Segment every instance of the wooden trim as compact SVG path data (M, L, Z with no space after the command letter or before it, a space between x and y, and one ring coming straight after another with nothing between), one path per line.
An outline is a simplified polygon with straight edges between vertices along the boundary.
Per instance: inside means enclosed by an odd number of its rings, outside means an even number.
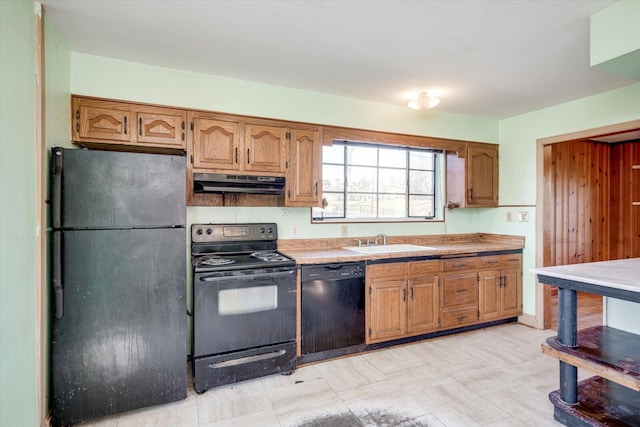
M544 227L546 226L543 220L547 211L549 202L546 198L546 193L552 190L545 186L544 166L545 158L545 146L563 142L586 140L593 138L632 131L640 129L640 119L631 121L584 130L548 137L537 139L536 190L536 238L535 261L537 267L545 266L545 255L548 257L553 255L545 251L545 232ZM550 327L550 297L551 287L540 284L536 280L535 305L536 318L535 322L536 328L542 329Z
M584 130L537 139L538 142L544 145L552 144L556 143L595 138L599 137L612 135L640 129L640 119L621 123Z
M468 141L451 139L393 133L342 127L327 126L323 126L323 145L332 145L334 140L340 140L367 142L405 146L439 149L451 152L457 152L459 157L464 157L467 144L471 143L481 145L494 146L497 144L490 144Z
M537 317L529 314L524 313L518 317L518 323L534 328L539 329L536 324L537 320Z
M37 232L36 267L36 314L37 334L36 355L38 363L37 368L38 419L41 426L46 424L46 391L47 383L45 373L47 369L46 364L45 350L47 346L47 321L45 297L44 292L47 288L46 279L46 226L47 222L46 209L44 201L46 197L46 183L45 168L46 162L45 113L46 105L45 92L44 10L41 4L36 3L35 18L35 38L36 44L35 48L36 88L36 145L35 150L37 175L36 205L38 214L36 228Z

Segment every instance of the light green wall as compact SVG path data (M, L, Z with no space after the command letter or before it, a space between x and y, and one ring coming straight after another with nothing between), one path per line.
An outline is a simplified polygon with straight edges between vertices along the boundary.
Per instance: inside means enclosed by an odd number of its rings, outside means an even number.
M535 226L537 139L640 119L640 83L627 87L503 120L499 122L500 163L500 205L523 205L528 206L523 208L516 207L485 210L479 214L479 231L522 235L526 236L523 265L524 269L523 280L524 313L535 314L535 276L528 271L535 266ZM529 223L506 222L506 211L518 211L525 210L530 212ZM629 324L640 321L640 310L636 309L635 313L629 312ZM615 323L617 327L625 329L628 325ZM609 307L614 308L617 302L610 302ZM626 313L628 309L620 308Z
M48 148L55 146L73 148L71 141L70 77L71 71L70 52L57 30L46 18L46 9L45 11L45 62L46 66L45 77L46 102L45 107L46 144Z
M45 9L44 23L45 65L45 140L47 150L46 158L49 159L49 149L54 146L63 147L72 147L71 139L70 78L70 52L55 27L48 22ZM46 369L44 376L46 382L45 387L45 401L48 409L50 390L49 377L49 369L50 365L49 356L50 328L49 329L50 309L48 294L50 294L50 277L47 273L44 295L43 310L46 320L46 325L43 332L46 336L43 352ZM50 172L47 161L46 186L48 199L48 193ZM47 231L51 226L49 219L49 205L47 205ZM46 248L49 248L50 233L47 233Z
M36 272L34 266L38 239L36 233L37 216L36 199L35 76L35 23L34 4L29 1L0 1L0 222L0 426L38 426L38 382L37 369L39 365L37 354Z
M640 23L640 2L636 0L620 0L590 16L590 64L604 70L639 80L640 76Z

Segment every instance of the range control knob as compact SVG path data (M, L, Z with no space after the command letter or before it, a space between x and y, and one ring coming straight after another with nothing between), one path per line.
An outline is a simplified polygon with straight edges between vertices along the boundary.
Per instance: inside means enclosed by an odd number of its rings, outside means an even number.
M265 228L263 227L261 228L260 229L260 233L263 234L265 233Z
M209 235L213 234L212 233L212 229L211 228L207 228L206 230L206 234Z
M203 233L202 229L197 229L196 234L198 235L202 235Z
M268 233L271 234L273 233L273 228L271 227L268 228Z

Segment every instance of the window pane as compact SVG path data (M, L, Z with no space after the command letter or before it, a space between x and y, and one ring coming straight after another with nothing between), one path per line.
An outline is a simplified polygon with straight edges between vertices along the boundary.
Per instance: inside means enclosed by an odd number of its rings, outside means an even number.
M322 159L323 163L335 163L344 164L344 146L340 145L335 145L331 146L323 146Z
M322 170L323 176L323 187L324 191L344 191L344 166L330 165L324 165Z
M347 147L347 163L350 164L356 165L377 166L377 148L365 147L359 146Z
M409 194L433 194L434 188L434 173L430 171L420 171L410 170L410 175Z
M324 217L344 217L344 195L341 193L323 193L324 197L328 203L324 210Z
M385 169L381 168L379 171L379 192L384 193L406 193L406 169Z
M379 195L378 198L379 202L378 217L383 218L399 218L406 217L406 195Z
M376 168L368 167L347 167L347 181L348 185L347 190L349 192L376 192L377 190Z
M406 168L407 157L406 150L394 149L385 149L381 148L379 151L379 166L383 167L387 167Z
M434 217L434 200L432 196L409 196L409 217L420 217L429 218Z
M352 193L348 195L347 208L347 218L376 218L376 208L374 196L370 194L364 194Z
M410 151L410 169L425 169L434 170L434 153L418 151Z

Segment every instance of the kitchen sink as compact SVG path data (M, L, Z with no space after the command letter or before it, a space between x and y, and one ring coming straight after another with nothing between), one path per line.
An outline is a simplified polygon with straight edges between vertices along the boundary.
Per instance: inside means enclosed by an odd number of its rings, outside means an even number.
M429 250L436 250L437 248L428 246L424 246L408 244L390 244L388 245L358 246L352 246L342 247L345 249L365 254L379 254L399 252L426 251Z

